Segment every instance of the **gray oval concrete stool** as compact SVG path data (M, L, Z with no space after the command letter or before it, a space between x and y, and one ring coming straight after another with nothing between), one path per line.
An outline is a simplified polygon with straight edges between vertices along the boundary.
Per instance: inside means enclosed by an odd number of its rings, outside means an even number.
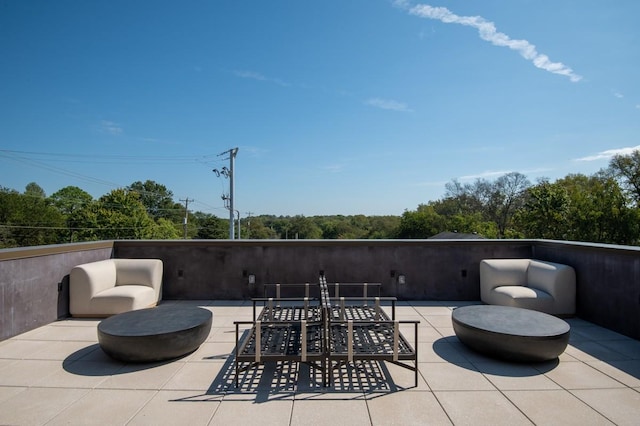
M179 357L194 351L207 339L212 323L212 314L209 310L197 307L189 307L173 305L167 305L151 308L131 311L112 316L100 322L98 326L98 340L101 347L108 355L115 359L127 362L147 362L162 361Z
M548 314L531 310L513 307L493 305L472 305L458 308L454 310L452 316L453 327L458 339L471 348L487 355L517 362L540 362L554 359L564 352L569 342L570 326L566 321Z

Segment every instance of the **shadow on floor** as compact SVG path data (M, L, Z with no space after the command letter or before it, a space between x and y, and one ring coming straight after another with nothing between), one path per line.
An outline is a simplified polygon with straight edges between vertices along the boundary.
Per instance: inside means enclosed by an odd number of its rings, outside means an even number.
M467 369L484 373L495 375L511 377L526 377L540 375L552 370L559 365L559 359L541 362L512 362L491 358L474 351L466 346L455 337L449 337L436 340L432 345L433 350L440 358L449 363Z
M63 369L71 374L89 376L107 376L142 371L173 362L189 355L188 353L179 358L159 362L141 363L127 363L115 360L110 357L100 348L99 344L96 343L81 349L68 356L63 362ZM128 368L124 369L125 365Z

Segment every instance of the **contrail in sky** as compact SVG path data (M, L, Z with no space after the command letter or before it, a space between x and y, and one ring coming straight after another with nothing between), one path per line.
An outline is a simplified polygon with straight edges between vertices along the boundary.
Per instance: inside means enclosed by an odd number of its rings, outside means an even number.
M497 46L507 47L518 52L526 59L532 62L536 67L550 72L568 77L573 83L582 80L582 76L578 75L569 67L560 62L552 62L547 55L542 54L537 51L535 46L526 40L520 40L512 39L507 35L497 31L494 23L487 20L480 16L460 16L453 13L448 9L444 7L435 7L428 5L411 5L409 1L405 0L397 0L393 3L411 14L422 18L439 20L444 23L450 23L473 27L478 30L480 38Z

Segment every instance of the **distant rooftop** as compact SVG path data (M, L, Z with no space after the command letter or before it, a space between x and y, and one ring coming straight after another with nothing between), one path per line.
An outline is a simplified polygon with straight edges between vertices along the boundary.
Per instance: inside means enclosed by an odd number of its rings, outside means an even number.
M428 239L484 239L484 237L477 234L459 233L455 231L451 232L445 231L432 236Z

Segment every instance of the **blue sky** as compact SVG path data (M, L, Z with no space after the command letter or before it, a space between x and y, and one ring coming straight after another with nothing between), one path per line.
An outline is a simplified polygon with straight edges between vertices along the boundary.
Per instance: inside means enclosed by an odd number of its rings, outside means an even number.
M633 0L505 0L419 2L382 0L165 1L7 0L0 3L0 118L0 185L22 191L33 180L49 194L68 185L80 186L95 197L137 181L151 179L168 187L178 199L193 198L192 209L227 217L221 197L230 182L211 171L229 164L220 153L238 146L235 174L235 206L241 214L312 215L332 214L396 215L443 196L446 182L496 178L513 170L524 174L533 182L543 177L554 180L570 173L591 174L608 165L611 155L640 147L640 25L640 2Z

